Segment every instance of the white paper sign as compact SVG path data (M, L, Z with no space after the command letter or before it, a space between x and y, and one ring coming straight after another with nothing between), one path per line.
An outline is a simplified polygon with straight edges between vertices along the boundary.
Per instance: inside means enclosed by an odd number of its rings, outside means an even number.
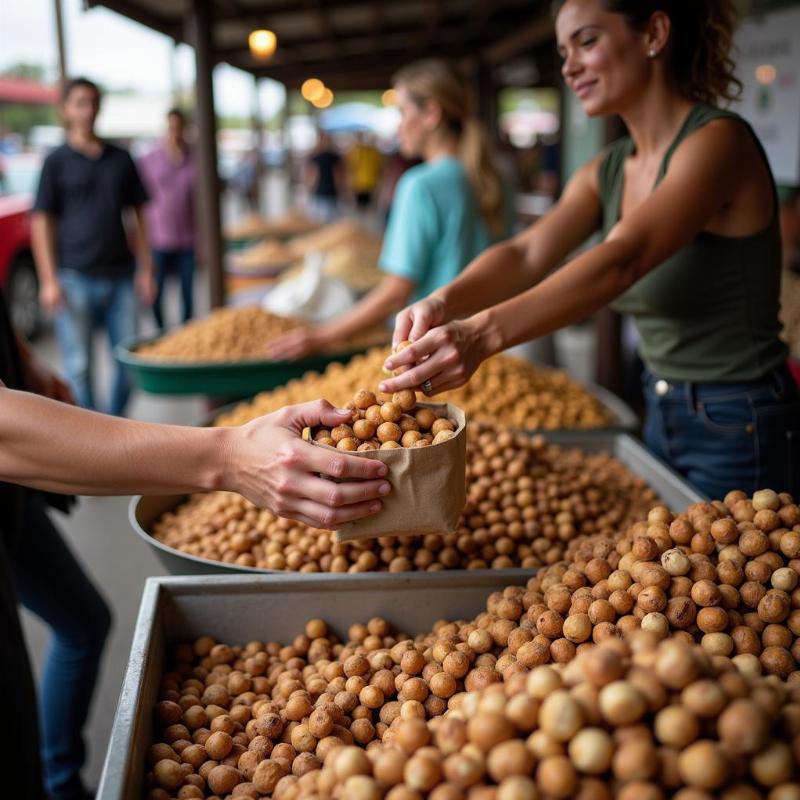
M738 49L736 74L744 86L741 101L732 107L750 122L765 148L776 180L779 184L800 185L800 7L787 10L746 19L737 33L736 42Z

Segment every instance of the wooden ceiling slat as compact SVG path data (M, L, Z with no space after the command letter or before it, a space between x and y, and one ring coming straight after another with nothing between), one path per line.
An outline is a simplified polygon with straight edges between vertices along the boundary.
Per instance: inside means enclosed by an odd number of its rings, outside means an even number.
M545 17L547 4L525 0L407 0L403 4L372 0L213 0L218 41L214 57L255 74L295 83L314 73L333 85L334 78L343 89L346 82L376 88L387 85L393 71L411 59L436 56L456 59L485 57L493 63L551 34L551 21ZM185 41L184 22L179 12L192 2L155 4L147 0L85 0L90 5L103 5L179 41ZM251 58L245 38L249 29L263 25L273 28L279 36L278 53L265 65ZM412 7L419 12L409 16Z

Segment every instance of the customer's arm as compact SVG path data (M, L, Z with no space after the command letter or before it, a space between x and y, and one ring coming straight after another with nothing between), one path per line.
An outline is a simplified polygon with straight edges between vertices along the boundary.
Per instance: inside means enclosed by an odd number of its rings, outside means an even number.
M379 284L351 309L328 323L296 329L268 345L268 354L273 358L280 360L298 359L318 351L327 345L341 341L387 321L393 313L405 305L415 288L414 282L400 276L386 275Z
M64 405L28 393L11 390L0 385L0 479L48 491L104 495L141 493L164 494L211 490L237 491L259 506L270 508L276 513L317 527L334 527L380 510L379 497L387 493L386 468L381 462L350 456L303 441L300 434L305 426L340 424L351 412L339 412L324 401L291 406L237 428L198 428L152 424L120 419ZM320 478L320 474L346 480L339 484Z
M40 286L40 302L43 308L52 313L60 309L64 301L62 288L58 279L57 268L55 229L56 225L55 219L52 214L42 211L34 211L31 218L31 243Z

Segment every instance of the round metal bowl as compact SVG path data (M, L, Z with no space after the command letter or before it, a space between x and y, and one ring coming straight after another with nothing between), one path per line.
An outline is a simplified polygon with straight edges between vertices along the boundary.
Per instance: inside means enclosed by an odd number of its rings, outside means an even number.
M171 575L202 575L244 573L263 574L277 571L242 566L195 556L179 551L156 540L149 532L156 521L165 513L173 510L188 499L186 495L167 495L163 496L134 496L129 503L129 521L134 530L154 551L158 559Z
M166 496L137 496L132 498L129 507L129 520L134 530L154 551L158 559L169 573L175 575L211 575L244 573L264 575L276 575L301 574L290 570L270 570L241 566L190 555L163 544L155 539L149 532L156 520L165 513L172 510L187 499L187 495L168 495ZM517 582L524 582L535 573L535 569L512 568L497 570L491 569L467 571L463 570L448 570L444 572L462 575L467 573L477 579L491 575L510 584ZM430 577L430 573L423 571L412 571L404 574L409 580L425 580L425 576ZM316 576L330 578L331 573L307 573L305 577L312 578ZM352 576L344 572L340 577L346 579ZM388 574L375 572L374 575Z

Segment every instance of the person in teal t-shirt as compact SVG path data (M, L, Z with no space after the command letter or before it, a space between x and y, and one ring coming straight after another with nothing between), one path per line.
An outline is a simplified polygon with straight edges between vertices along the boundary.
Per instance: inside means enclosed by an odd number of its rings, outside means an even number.
M386 277L352 309L333 321L294 331L269 345L268 351L273 358L297 359L316 351L332 341L341 340L382 323L409 302L421 298L455 278L466 265L490 245L510 235L510 202L503 188L482 124L469 114L469 92L463 79L447 62L426 59L403 68L395 77L394 86L401 119L398 135L401 152L407 157L420 158L425 162L407 170L398 183L379 264Z

